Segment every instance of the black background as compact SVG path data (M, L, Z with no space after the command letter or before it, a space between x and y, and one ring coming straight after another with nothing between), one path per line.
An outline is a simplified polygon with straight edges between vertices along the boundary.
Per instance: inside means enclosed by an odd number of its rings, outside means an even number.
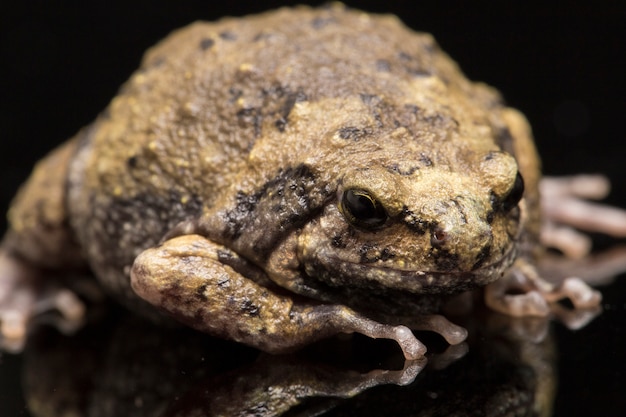
M604 172L615 184L610 203L626 207L626 147L625 134L626 88L624 84L626 48L626 8L618 1L571 1L529 3L524 2L348 1L349 5L370 11L395 13L412 28L433 33L440 44L461 66L470 79L484 81L500 89L509 104L522 110L531 121L547 174L568 174L582 172ZM37 159L92 120L107 104L138 64L143 51L174 29L196 20L213 20L224 15L242 15L294 3L285 1L231 2L130 0L98 0L4 2L0 10L0 210L4 212L12 196ZM620 323L626 310L624 277L608 294L609 311L585 330L572 334L558 327L561 349L561 387L556 405L557 415L626 415L624 363L626 345ZM16 358L6 357L0 365L0 401L6 401L7 389L18 380L8 376Z

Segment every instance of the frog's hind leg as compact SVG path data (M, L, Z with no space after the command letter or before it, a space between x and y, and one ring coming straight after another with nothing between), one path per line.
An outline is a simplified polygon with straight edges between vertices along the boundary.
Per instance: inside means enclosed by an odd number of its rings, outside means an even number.
M416 359L422 357L426 350L407 327L383 324L369 319L342 305L296 301L274 286L263 272L227 248L198 235L186 235L167 240L161 245L142 252L134 262L131 273L132 287L139 296L189 326L212 335L240 342L271 353L288 352L334 334L357 332L373 338L385 338L395 340L400 346L406 359Z
M77 139L66 143L52 152L36 166L28 181L23 185L13 202L9 214L9 228L0 245L0 349L19 350L24 341L30 319L36 314L49 310L56 310L66 319L71 322L77 322L82 318L84 307L75 295L52 280L47 279L48 272L78 268L84 265L78 246L74 242L68 223L66 208L66 191L68 166L76 150Z

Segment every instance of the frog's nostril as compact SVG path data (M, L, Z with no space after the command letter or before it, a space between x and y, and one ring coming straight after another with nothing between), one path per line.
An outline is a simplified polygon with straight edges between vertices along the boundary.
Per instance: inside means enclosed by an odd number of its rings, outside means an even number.
M448 237L448 235L442 228L438 227L437 227L432 231L431 238L431 245L434 247L439 247L443 245L446 241Z

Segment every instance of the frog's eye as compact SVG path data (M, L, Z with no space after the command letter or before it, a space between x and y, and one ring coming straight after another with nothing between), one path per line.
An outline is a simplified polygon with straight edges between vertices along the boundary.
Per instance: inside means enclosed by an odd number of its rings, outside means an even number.
M502 207L505 212L508 212L514 208L518 204L522 197L524 192L524 182L522 177L520 173L518 172L515 180L513 186L509 192L504 198L502 202Z
M350 189L345 191L342 195L339 207L342 213L350 223L356 226L369 229L373 229L381 226L387 221L388 217L387 213L381 203L366 191L355 189Z

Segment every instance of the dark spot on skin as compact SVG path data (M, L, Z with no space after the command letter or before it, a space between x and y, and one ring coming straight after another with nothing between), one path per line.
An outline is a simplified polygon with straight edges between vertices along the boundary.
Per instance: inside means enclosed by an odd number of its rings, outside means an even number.
M229 31L223 31L225 32L221 32L219 35L220 38L226 41L235 41L237 38L235 34L233 32Z
M224 277L220 277L217 282L218 287L223 288L228 287L230 283L230 279L226 276L222 276Z
M208 286L209 285L205 283L198 287L195 292L197 298L198 298L203 301L207 301L209 299L208 298L205 293Z
M406 207L404 207L400 216L401 221L412 231L420 235L424 235L428 229L432 227L430 224L420 219L419 219L417 215Z
M360 97L363 103L367 105L376 104L381 101L380 97L376 95L370 94L362 93L361 92Z
M272 35L270 33L264 32L260 32L254 36L252 40L253 42L257 42L265 39L269 39Z
M395 255L387 248L380 250L377 245L373 243L367 242L362 245L359 249L360 263L373 263L379 261L386 261L395 257Z
M418 114L418 113L420 110L419 106L412 104L405 104L404 107L407 111L415 115Z
M416 77L428 77L432 76L432 73L428 70L421 68L408 68L407 71L410 74Z
M245 299L242 303L241 306L241 310L246 314L252 317L256 317L260 315L260 307L256 305L249 299Z
M395 254L391 252L392 251L388 248L384 248L381 252L380 258L383 262L384 261L391 259L395 257Z
M287 121L285 118L281 117L275 121L275 125L277 129L281 132L284 132L286 127Z
M136 156L132 156L127 159L127 166L132 169L137 167L138 160Z
M304 92L300 91L288 93L285 101L281 109L281 113L284 118L288 118L288 117L296 103L305 101L309 98L307 96Z
M370 107L372 115L376 121L378 127L383 127L383 114L392 114L392 109L387 105L384 102L379 96L365 93L361 93L360 97L363 103Z
M452 118L448 115L446 115L439 113L432 115L422 115L419 119L429 124L434 126L441 127L453 127L457 130L459 125L458 121Z
M425 167L428 167L433 166L433 162L432 161L428 156L423 153L421 153L419 159L420 163Z
M481 252L477 255L476 261L472 267L472 271L479 268L484 264L485 260L489 257L491 250L491 245L487 245L482 248Z
M440 114L442 113L433 114L429 113L415 104L407 104L403 107L405 112L401 118L402 122L401 125L409 129L411 125L414 125L417 121L438 127L449 129L451 128L457 130L459 126L459 122L448 114Z
M400 51L398 54L398 58L403 61L409 61L413 60L413 57L407 53L403 51Z
M434 39L430 38L426 38L423 42L424 49L431 55L440 51L439 45L437 43Z
M280 99L288 94L288 89L279 84L273 84L268 87L261 88L261 96L265 98L276 99Z
M311 25L314 29L318 30L321 29L335 21L335 19L331 17L317 17L312 20Z
M240 237L243 224L251 215L251 213L255 210L261 195L257 194L250 195L240 192L238 192L236 196L236 204L234 209L230 211L225 215L225 219L227 228L227 232L226 236L232 239L236 239Z
M242 97L243 93L244 92L240 89L234 87L230 87L229 90L229 102L233 103L237 101L238 99Z
M247 125L252 125L254 130L254 136L257 137L261 134L261 126L263 117L259 109L255 108L245 108L240 110L236 113L239 123L241 127L245 127Z
M237 87L231 87L229 90L229 102L234 103L242 97L254 96L256 101L261 99L261 103L253 107L248 107L243 109L239 109L236 113L240 127L244 128L252 126L254 130L254 136L257 137L261 134L262 125L265 118L272 118L275 127L282 132L284 131L288 122L288 118L296 103L308 100L308 97L302 90L292 91L288 88L275 84L254 92L246 91Z
M162 66L166 61L165 57L159 56L154 59L148 64L148 67L152 68L156 68Z
M415 77L427 77L432 75L432 73L429 69L425 68L423 64L417 59L413 56L405 52L401 51L398 55L398 57L404 64L404 68L407 73Z
M376 61L376 69L381 72L390 72L391 70L391 65L389 61L388 60L380 59Z
M307 97L302 91L296 91L298 92L287 93L285 101L280 110L280 114L279 119L275 120L275 125L281 133L283 132L288 121L288 117L296 103L299 102L306 101Z
M514 139L509 129L504 127L497 130L495 137L496 143L502 150L514 156L515 156L514 143Z
M161 292L163 299L167 299L169 303L170 300L172 304L177 304L181 305L189 302L190 301L188 297L184 297L181 295L185 292L181 288L180 282L172 282L167 289L163 289Z
M388 166L387 165L387 170L390 172L398 174L404 176L408 176L412 175L419 170L419 166L412 166L408 168L402 168L396 163Z
M459 255L452 253L448 250L440 248L433 248L431 251L432 256L435 262L434 262L436 266L439 271L451 271L457 269L460 262Z
M371 133L371 129L363 129L351 126L343 127L338 130L338 134L341 139L358 141Z
M332 238L331 243L331 244L333 247L342 249L347 247L346 243L343 241L343 237L340 235L336 235Z
M200 42L200 49L203 50L207 50L211 48L215 43L215 42L213 39L209 38L203 38Z

